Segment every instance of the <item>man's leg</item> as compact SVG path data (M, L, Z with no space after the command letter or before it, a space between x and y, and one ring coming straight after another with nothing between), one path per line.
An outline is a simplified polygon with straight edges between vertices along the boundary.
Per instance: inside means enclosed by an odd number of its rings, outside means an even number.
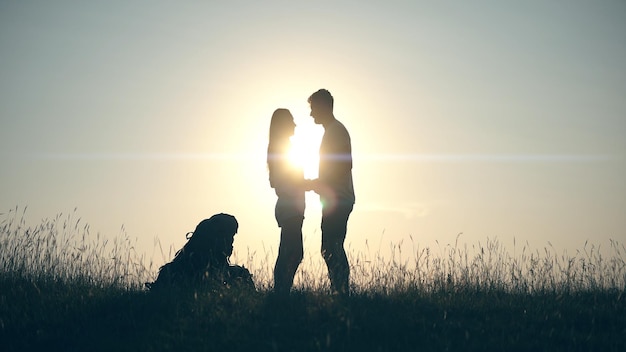
M345 205L335 207L332 212L324 213L322 219L322 255L327 265L332 290L344 294L349 293L349 265L344 247L344 243L347 231L347 222L352 209L352 205Z

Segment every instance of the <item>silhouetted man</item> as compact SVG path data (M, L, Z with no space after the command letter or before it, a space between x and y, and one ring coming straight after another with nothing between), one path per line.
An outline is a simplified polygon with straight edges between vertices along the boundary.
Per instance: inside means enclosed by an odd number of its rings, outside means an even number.
M332 290L340 294L349 294L349 266L344 247L344 243L347 231L347 222L354 205L355 197L353 186L352 171L351 138L347 130L343 124L335 118L333 111L334 99L328 90L320 89L308 98L311 110L310 114L316 124L321 124L325 130L320 147L319 175L317 179L311 181L311 188L320 195L322 206L322 219L321 223L322 239L321 253L327 265Z

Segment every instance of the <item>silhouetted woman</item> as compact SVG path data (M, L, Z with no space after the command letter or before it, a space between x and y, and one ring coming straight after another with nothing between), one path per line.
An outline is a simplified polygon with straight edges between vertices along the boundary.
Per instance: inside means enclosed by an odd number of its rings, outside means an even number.
M155 282L145 284L152 291L175 288L190 289L230 287L234 286L254 290L254 285L252 277L247 269L241 266L230 264L229 258L233 251L234 236L238 229L238 223L235 217L229 214L220 213L202 221L198 224L194 232L188 234L188 241L181 250L177 252L174 259L160 268L158 277Z
M295 125L293 117L288 109L277 109L273 114L271 119L267 155L267 160L270 184L278 197L275 209L275 215L278 225L281 229L281 236L278 256L274 271L274 289L277 294L283 295L288 294L293 284L295 273L303 257L303 249L302 228L305 206L305 189L303 171L289 162L290 138L294 135Z

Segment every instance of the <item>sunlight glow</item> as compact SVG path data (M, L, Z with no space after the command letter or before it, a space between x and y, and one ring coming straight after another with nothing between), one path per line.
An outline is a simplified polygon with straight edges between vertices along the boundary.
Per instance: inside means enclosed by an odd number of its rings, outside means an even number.
M304 127L296 127L295 135L291 139L292 144L289 156L290 162L296 166L303 169L305 178L316 178L318 173L319 157L319 147L322 134L320 130Z

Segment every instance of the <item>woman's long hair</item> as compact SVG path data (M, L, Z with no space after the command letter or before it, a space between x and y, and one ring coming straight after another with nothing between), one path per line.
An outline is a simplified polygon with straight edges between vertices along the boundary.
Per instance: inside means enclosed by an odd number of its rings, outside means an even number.
M285 161L288 157L289 146L291 133L294 124L291 112L288 109L280 108L274 111L271 119L269 133L269 140L267 152L267 162L269 173L270 186L274 187L273 176L278 164Z

